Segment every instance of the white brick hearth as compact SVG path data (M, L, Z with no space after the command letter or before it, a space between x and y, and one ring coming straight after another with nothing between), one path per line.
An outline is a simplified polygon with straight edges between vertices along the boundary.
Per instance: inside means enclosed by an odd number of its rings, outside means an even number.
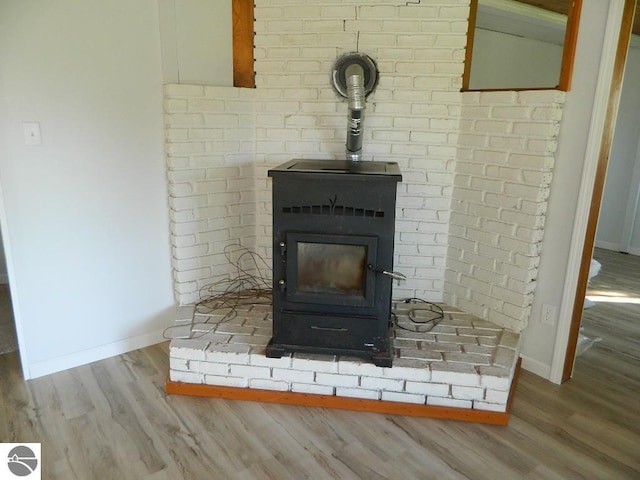
M292 354L279 359L265 357L265 348L271 337L271 304L255 304L236 307L233 318L220 322L227 312L218 310L213 313L200 313L191 306L179 307L176 324L170 331L170 380L174 382L336 396L500 412L505 412L520 346L520 335L452 307L444 307L444 317L430 332L410 331L395 327L394 347L396 356L392 368L378 367L359 358L324 355ZM428 328L411 323L407 312L417 304L395 303L394 310L399 324L413 330Z

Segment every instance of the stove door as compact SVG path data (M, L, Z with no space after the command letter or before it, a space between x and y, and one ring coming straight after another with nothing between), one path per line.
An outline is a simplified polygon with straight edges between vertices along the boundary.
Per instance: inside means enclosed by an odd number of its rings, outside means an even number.
M286 263L287 281L286 300L291 302L340 306L373 307L375 302L375 272L373 268L376 262L377 238L368 236L335 235L325 234L290 232L287 236Z

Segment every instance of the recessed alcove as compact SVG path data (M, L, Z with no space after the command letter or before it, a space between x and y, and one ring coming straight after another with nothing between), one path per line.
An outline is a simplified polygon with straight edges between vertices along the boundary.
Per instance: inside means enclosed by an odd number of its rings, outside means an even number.
M263 256L269 262L272 258L272 185L266 171L293 158L338 160L344 157L346 102L333 91L328 74L336 58L345 52L362 51L374 58L381 72L378 87L367 99L367 126L364 133L363 156L365 161L398 163L404 179L398 184L394 245L394 268L408 279L393 286L393 299L416 297L452 306L517 335L527 327L535 288L546 209L565 94L556 90L485 92L460 92L469 8L452 1L438 8L422 3L375 6L331 1L297 11L297 18L280 19L276 30L270 29L274 5L267 1L255 7L255 89L190 85L165 85L166 146L170 197L175 295L181 306L198 302L200 289L234 273L221 252L228 243L239 243ZM313 21L317 12L324 21Z

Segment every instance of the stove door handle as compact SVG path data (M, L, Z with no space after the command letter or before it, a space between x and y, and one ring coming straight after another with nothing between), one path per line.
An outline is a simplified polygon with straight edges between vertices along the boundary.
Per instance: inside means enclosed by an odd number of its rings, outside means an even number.
M349 328L339 327L322 327L314 325L313 324L310 328L314 330L332 331L339 332L347 332Z
M377 269L370 264L369 263L368 268L376 273L380 273L384 275L390 276L390 277L399 281L403 280L407 280L406 276L398 272Z

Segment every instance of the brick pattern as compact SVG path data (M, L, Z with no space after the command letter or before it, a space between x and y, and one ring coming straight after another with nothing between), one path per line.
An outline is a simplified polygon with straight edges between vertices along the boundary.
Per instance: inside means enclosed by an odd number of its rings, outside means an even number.
M529 317L535 288L549 191L565 94L558 91L530 91L526 92L466 92L463 96L458 155L453 196L444 300L469 312L516 331L525 328Z
M377 63L380 73L379 86L368 98L364 124L363 160L399 162L404 179L398 190L395 259L395 269L407 276L409 280L393 287L395 297L419 297L438 301L442 299L448 227L461 97L460 93L467 25L468 1L442 0L428 2L340 0L301 1L297 0L255 0L255 41L257 153L258 243L268 254L271 240L270 193L266 172L268 168L293 158L344 158L347 102L333 91L330 75L335 60L342 54L358 51L372 57Z
M224 255L224 246L237 242L250 249L255 245L256 225L254 172L253 159L255 133L254 90L190 85L166 85L164 92L166 155L167 160L175 296L179 304L193 303L199 299L199 291L203 286L227 277L233 270Z
M398 189L394 268L409 279L394 286L394 298L415 297L448 303L519 332L528 320L536 275L548 192L564 95L554 91L460 93L467 30L468 0L414 1L364 0L255 0L255 26L256 90L171 84L165 90L167 160L169 172L172 244L176 297L180 304L194 303L202 286L228 276L231 269L222 253L226 244L238 242L271 259L271 183L266 170L294 158L344 158L347 102L333 91L329 74L338 55L354 51L370 55L378 64L381 79L375 92L368 97L364 133L364 160L399 162L404 178Z
M234 317L221 323L222 314L200 314L184 306L179 313L176 325L169 333L174 337L170 345L170 380L179 382L317 394L505 412L521 339L519 335L454 308L446 308L445 318L429 332L411 331L396 328L394 343L396 357L392 368L382 368L357 358L324 355L294 354L277 359L265 357L265 347L271 337L271 306L267 304L239 306ZM409 310L420 306L402 303L393 307L401 326L414 330L418 328L409 321Z

